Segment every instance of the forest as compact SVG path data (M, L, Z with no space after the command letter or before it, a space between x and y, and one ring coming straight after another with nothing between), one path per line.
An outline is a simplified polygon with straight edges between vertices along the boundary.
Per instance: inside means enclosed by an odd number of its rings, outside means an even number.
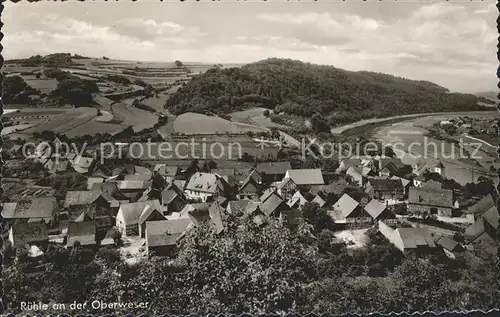
M331 125L354 121L365 118L389 116L429 112L483 110L482 106L477 105L478 100L483 99L471 94L450 93L447 89L430 82L411 80L380 73L362 71L356 72L343 70L332 66L318 65L287 59L271 58L239 67L223 69L215 67L200 75L194 77L167 100L165 107L175 114L187 112L214 113L221 115L255 106L271 109L282 116L294 115L310 119L315 113L321 115Z

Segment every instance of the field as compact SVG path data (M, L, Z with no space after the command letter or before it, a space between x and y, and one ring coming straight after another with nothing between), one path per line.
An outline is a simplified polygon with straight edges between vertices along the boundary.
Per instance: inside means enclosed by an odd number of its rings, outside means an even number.
M57 80L53 79L36 79L27 78L26 76L22 76L26 83L33 88L38 90L42 93L44 94L48 94L50 93L57 88Z
M91 120L97 116L97 110L93 108L84 107L72 109L47 121L32 128L25 130L24 133L32 133L46 131L52 131L56 133L64 133L70 130Z
M196 113L184 113L176 118L173 127L176 133L191 134L209 134L226 133L243 134L249 132L264 132L268 130L255 126L243 124L235 123L219 117L214 117Z
M237 122L256 125L262 127L271 128L275 127L276 128L288 128L288 127L272 122L270 118L263 115L264 111L269 109L260 107L256 107L250 109L234 112L230 114L232 121ZM272 113L272 109L270 112Z
M121 103L116 103L111 106L114 117L114 120L118 122L122 125L128 126L132 126L135 132L136 132L153 127L158 121L158 116L154 114L147 111L132 107L126 105Z

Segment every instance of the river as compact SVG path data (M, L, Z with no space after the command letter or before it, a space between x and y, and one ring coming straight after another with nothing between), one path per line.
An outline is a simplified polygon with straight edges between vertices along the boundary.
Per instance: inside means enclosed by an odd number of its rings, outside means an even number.
M454 118L467 116L471 118L492 117L490 118L498 117L498 111L483 112L468 112L425 114L400 117L401 121L393 122L396 118L378 119L366 120L335 129L336 132L340 131L342 133L354 128L358 129L364 125L372 125L378 122L377 126L370 133L373 137L384 144L393 145L396 149L397 154L405 164L414 164L422 158L431 161L441 160L445 168L445 177L453 179L462 185L471 182L477 182L480 176L491 178L496 176L486 168L478 163L479 160L483 166L486 161L499 160L491 154L491 148L484 151L480 151L475 155L481 158L474 160L467 158L467 150L470 154L475 146L468 145L463 147L462 156L460 147L449 142L426 137L426 127L442 120L449 120ZM386 124L382 123L386 120L391 121Z

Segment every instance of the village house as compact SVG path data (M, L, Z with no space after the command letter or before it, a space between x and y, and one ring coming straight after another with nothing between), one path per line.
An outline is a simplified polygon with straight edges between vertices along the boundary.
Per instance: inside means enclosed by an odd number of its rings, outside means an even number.
M258 200L262 193L261 186L254 178L251 174L250 174L241 185L238 190L237 197L239 199L243 199Z
M372 220L371 216L360 206L359 202L354 199L347 194L344 194L333 206L333 210L330 215L335 222L341 223L345 223L356 226L363 225L368 225Z
M243 217L246 218L251 218L254 223L259 226L263 225L267 221L267 217L261 208L261 204L260 202L252 201L248 201L248 204L244 206L243 213Z
M190 179L185 188L185 194L188 199L192 199L200 201L205 202L213 200L215 195L220 195L225 196L228 189L228 185L226 181L222 178L214 174L200 172L196 172Z
M179 219L165 220L150 222L146 222L145 237L145 244L147 251L148 257L154 256L164 256L173 255L176 249L178 239L181 238L184 233L192 223L189 218L181 218Z
M209 213L210 203L191 203L187 205L181 210L180 214L180 218L191 218L194 224L198 225L205 221L209 219Z
M69 162L65 159L59 158L52 158L48 159L44 165L44 166L50 174L54 174L66 172L68 170L68 166Z
M450 258L454 259L456 258L455 253L461 252L465 249L460 245L460 243L446 236L438 235L437 234L434 238L435 242L436 245L442 248L445 254Z
M384 177L388 177L396 175L397 176L404 176L401 174L404 174L407 166L398 158L381 157L377 159L379 164L378 166L379 176ZM408 165L408 172L410 171Z
M499 222L499 214L495 205L480 213L476 213L477 220L473 224L466 228L464 235L468 243L467 246L474 248L481 248L492 254L496 254L498 246L497 235L497 230Z
M354 168L361 167L363 166L360 158L351 158L349 159L344 159L340 161L339 166L336 170L336 173L340 173L345 172L350 168L352 167Z
M261 176L262 183L267 184L271 184L278 181L282 180L288 170L292 169L291 168L290 162L286 161L280 162L262 162L258 164L255 169L257 173Z
M76 156L71 162L70 160L70 162L74 170L79 173L84 175L88 174L92 171L93 167L96 163L95 159L91 157Z
M171 183L161 194L161 204L165 213L179 212L185 207L186 203L186 199L183 192L178 187Z
M395 215L392 211L387 208L387 205L384 204L375 199L372 199L364 208L367 213L371 216L374 222L379 222L377 221L382 220L387 223L393 224L397 222L396 216Z
M369 179L365 187L365 192L372 198L384 201L387 204L392 205L396 204L404 198L404 189L401 181L396 179L376 178L369 178Z
M355 185L359 187L364 187L367 181L367 179L366 175L364 175L363 171L363 167L348 167L350 168L346 171L346 175L350 177Z
M57 201L55 197L34 197L30 198L25 198L17 202L7 203L3 203L1 215L4 222L8 224L42 221L46 225L50 226L55 223L59 212L59 209Z
M297 209L301 209L308 201L300 190L297 190L294 194L287 202L287 203L290 208Z
M146 206L151 205L160 210L159 202L156 200L154 201L144 201L125 204L121 205L116 216L116 226L123 236L135 236L139 235L139 224L140 218Z
M48 234L46 226L44 222L31 222L27 223L17 223L12 226L9 231L9 240L11 244L14 249L26 247L28 245L37 245L41 246L46 247L48 243Z
M378 228L381 233L397 248L403 253L407 253L410 251L428 251L436 248L436 245L432 237L427 228L400 228L394 229L389 226L382 221L378 221Z
M165 164L156 164L153 170L153 173L156 173L164 178L166 182L171 183L175 180L180 178L182 174L182 170L181 167L177 166L169 166Z
M283 198L275 191L269 191L262 195L260 199L261 204L260 208L266 216L279 216L279 212L290 209Z
M325 195L320 192L311 200L311 203L316 203L321 208L325 207L327 204L327 199L326 197L322 197Z
M286 172L284 179L290 178L297 186L323 185L324 181L321 169L291 169Z
M392 176L391 179L393 179L400 180L402 184L404 191L405 196L407 196L409 192L409 189L411 185L412 184L410 180L396 176Z
M278 194L284 199L289 200L298 189L298 187L293 181L291 178L285 178L277 185L276 189Z
M437 181L431 179L427 181L422 183L421 187L431 188L438 189L442 189L443 185L443 184Z
M152 201L145 206L141 214L138 222L139 228L139 236L144 238L145 236L146 222L158 221L166 219L162 211L159 210L159 202L157 201Z
M94 221L90 220L91 221L73 222L68 223L66 246L69 248L74 247L76 242L81 246L93 247L97 244L96 239L96 225Z
M478 201L467 209L465 212L466 214L473 215L474 219L478 219L482 214L491 208L496 206L496 204L491 194L490 194L483 197Z
M65 211L67 212L67 221L72 222L79 222L87 220L94 220L98 231L107 230L113 226L113 216L117 206L116 201L113 197L106 192L92 191L67 191L64 202Z
M440 161L436 161L422 160L413 165L412 170L413 168L413 173L417 175L418 176L423 175L427 173L435 173L444 177L445 175L445 168L442 162Z
M423 175L419 175L413 179L413 186L416 187L422 187L423 183L426 182L427 178Z
M453 198L453 191L449 190L421 187L411 187L409 192L408 207L410 214L422 216L432 215L436 215L448 217L452 217L452 212L454 203Z
M124 180L120 181L117 181L116 184L120 194L128 199L132 202L134 202L144 195L144 192L150 188L152 184L152 180Z

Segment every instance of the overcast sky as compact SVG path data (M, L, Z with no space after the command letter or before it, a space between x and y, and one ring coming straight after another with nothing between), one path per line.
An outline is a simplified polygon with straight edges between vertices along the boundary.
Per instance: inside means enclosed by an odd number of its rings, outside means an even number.
M177 59L188 62L247 63L270 57L285 57L352 70L372 70L415 79L430 80L455 91L474 92L497 89L496 22L497 11L492 2L433 3L401 3L389 2L363 3L329 2L301 3L237 2L227 3L134 2L127 1L99 3L93 2L44 2L38 3L18 3L6 2L2 17L4 24L3 54L5 59L57 52L69 52L87 56L146 61L172 61Z

